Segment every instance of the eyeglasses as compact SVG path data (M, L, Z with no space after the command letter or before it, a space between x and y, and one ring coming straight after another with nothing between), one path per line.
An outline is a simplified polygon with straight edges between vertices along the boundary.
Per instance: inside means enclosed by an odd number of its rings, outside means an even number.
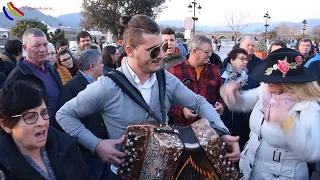
M38 119L38 115L40 115L36 112L28 112L18 115L10 116L13 118L22 117L25 123L28 124L32 124L36 123ZM49 116L50 110L52 108L45 108L47 109L43 109L40 113L41 117L45 120L47 120L51 117Z
M138 47L134 47L140 50L145 52L146 53L150 55L151 59L155 59L160 54L161 50L161 47L164 52L167 50L168 46L166 42L162 43L162 44L152 48L148 51L142 49Z
M61 62L66 62L72 59L71 58L69 55L69 57L60 61Z
M196 48L199 50L200 50L208 55L212 55L214 51L213 50L209 50L205 51L200 48Z
M241 56L243 57L237 57L238 60L239 58L242 62L247 61L249 60L247 59L249 58L245 57Z

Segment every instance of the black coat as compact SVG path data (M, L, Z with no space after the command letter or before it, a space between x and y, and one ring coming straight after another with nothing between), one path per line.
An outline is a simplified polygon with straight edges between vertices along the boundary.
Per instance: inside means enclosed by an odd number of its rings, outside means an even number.
M1 89L6 79L6 75L2 72L0 72L0 87Z
M17 61L17 65L12 71L7 78L7 79L5 82L5 84L9 83L16 80L27 80L31 82L39 84L43 89L45 93L46 92L45 87L45 85L39 77L26 65L22 62L23 60L24 59ZM53 77L53 78L57 84L59 89L62 87L62 82L60 77L58 73L55 69L49 62L50 61L45 61L45 64L48 66L49 72ZM50 116L50 125L60 130L62 130L60 126L57 123L55 119L55 114L57 110L53 110L51 115Z
M61 107L67 102L78 95L78 93L86 88L89 83L88 82L83 75L79 72L77 72L79 73L75 76L61 88L60 93L59 103L59 107ZM97 112L79 120L86 126L87 130L88 129L95 135L99 138L103 139L107 139L108 137L107 130L104 124L103 117L102 119L101 113Z
M56 176L57 180L70 180L74 179L81 180L89 180L94 179L87 165L82 158L82 157L75 141L67 134L59 131L52 127L49 127L47 141L45 146L51 166ZM42 180L44 179L26 160L23 156L18 149L11 136L0 129L0 169L5 175L7 180Z
M7 61L3 61L5 60L0 59L0 72L4 73L7 77L16 66L13 62Z

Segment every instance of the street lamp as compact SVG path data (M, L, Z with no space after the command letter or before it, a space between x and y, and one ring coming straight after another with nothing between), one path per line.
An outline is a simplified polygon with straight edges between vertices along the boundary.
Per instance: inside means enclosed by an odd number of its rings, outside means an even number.
M188 6L189 12L192 12L193 9L193 18L192 16L193 22L193 38L195 35L195 23L198 19L198 17L196 17L196 7L199 11L200 14L200 11L202 8L199 3L196 2L196 0L193 0L193 2L190 2ZM198 6L198 7L195 6L199 5Z
M307 21L304 19L302 23L303 25L303 29L302 27L303 33L303 38L304 36L304 32L306 29Z
M268 12L266 13L265 14L263 17L265 21L265 26L264 24L265 28L265 44L267 41L267 29L269 25L270 20L271 18Z

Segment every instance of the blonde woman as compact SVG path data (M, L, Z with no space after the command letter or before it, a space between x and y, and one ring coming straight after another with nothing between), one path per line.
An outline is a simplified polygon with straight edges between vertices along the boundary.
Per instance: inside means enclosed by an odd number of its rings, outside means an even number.
M228 83L221 88L220 92L223 98L230 109L246 112L253 110L250 117L250 138L241 154L240 164L239 162L240 169L243 174L243 179L260 180L264 179L268 180L272 179L283 180L303 180L309 178L307 162L314 162L320 158L320 107L318 103L320 96L320 88L316 82L317 76L303 66L303 56L296 51L286 48L280 48L269 55L263 64L257 66L252 75L258 82L264 82L260 87L251 90L239 92L237 89L238 85L233 82Z

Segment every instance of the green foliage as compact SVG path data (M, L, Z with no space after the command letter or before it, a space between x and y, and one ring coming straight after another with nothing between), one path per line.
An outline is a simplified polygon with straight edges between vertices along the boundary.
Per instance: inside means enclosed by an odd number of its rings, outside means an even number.
M25 19L18 21L10 30L11 35L12 35L21 39L22 39L23 33L28 29L33 28L37 28L43 31L47 36L48 39L49 37L47 31L48 31L47 26L36 19Z
M49 41L55 46L57 42L57 41L62 40L66 40L64 31L60 29L58 29L54 32L56 33L50 33L50 39Z
M159 13L165 8L162 4L166 1L164 0L120 0L122 1L116 0L103 0L99 1L93 0L83 0L82 6L83 12L82 10L83 19L80 25L86 30L93 29L108 30L114 35L114 39L117 40L119 35L120 29L119 19L123 15L132 16L138 14L144 14L149 16L155 19Z
M12 35L21 39L22 39L23 33L28 29L32 28L36 28L41 30L46 34L47 38L48 41L55 45L58 40L66 40L64 31L59 29L56 30L55 33L48 33L48 30L46 25L36 19L25 19L17 22L10 30L11 35Z
M259 40L256 46L256 49L254 49L258 52L267 52L267 46L264 39L260 39L262 40Z

